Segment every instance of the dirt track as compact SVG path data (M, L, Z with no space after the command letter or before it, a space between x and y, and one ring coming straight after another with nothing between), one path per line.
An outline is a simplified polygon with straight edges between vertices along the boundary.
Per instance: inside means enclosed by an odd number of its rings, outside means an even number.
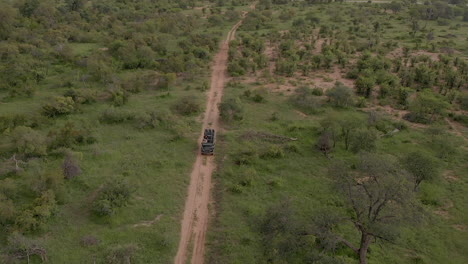
M195 264L202 264L204 261L204 257L206 234L209 217L209 205L212 174L215 168L214 157L208 157L198 154L191 173L188 195L183 216L179 246L175 260L175 264L185 264L190 256L189 251L192 250L190 263ZM203 129L198 142L201 142L204 128L213 128L219 132L219 114L218 105L221 101L223 93L223 89L227 79L227 66L229 42L234 39L235 33L242 22L241 19L229 32L227 38L223 43L219 52L214 59L212 70L211 85L208 95L206 109L204 114Z

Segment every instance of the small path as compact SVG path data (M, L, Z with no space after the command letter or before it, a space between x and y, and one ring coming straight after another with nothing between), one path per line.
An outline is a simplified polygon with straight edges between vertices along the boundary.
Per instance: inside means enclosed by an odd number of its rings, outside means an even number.
M181 233L178 251L174 261L175 264L185 264L190 256L190 250L192 250L190 263L195 264L200 264L204 263L204 258L206 235L210 213L209 208L211 184L211 180L212 174L216 166L213 157L203 156L199 153L194 164L191 174L189 188L182 221L181 226ZM219 131L219 112L218 105L221 101L225 84L227 80L227 69L229 42L234 39L236 31L244 20L240 20L229 32L227 38L223 43L219 52L215 57L212 69L211 86L208 95L206 109L204 115L202 131L199 140L201 142L203 134L204 128L212 128ZM243 18L248 13L243 12Z

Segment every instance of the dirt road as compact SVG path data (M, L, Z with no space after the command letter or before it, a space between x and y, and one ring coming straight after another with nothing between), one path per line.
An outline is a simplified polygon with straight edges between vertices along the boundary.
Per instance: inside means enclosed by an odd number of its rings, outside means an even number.
M191 173L187 200L186 200L181 229L181 234L178 251L175 260L175 264L185 264L190 256L189 251L192 250L190 263L195 264L202 264L204 261L204 257L206 234L209 217L209 205L212 174L215 168L214 158L205 156L198 154ZM223 89L227 79L227 66L229 42L234 39L235 33L242 22L241 19L229 32L227 38L223 43L219 52L214 59L212 70L211 85L208 95L207 106L204 114L203 129L207 128L214 128L217 132L219 129L219 114L218 105L221 101L223 93ZM202 131L198 142L202 142L203 130Z

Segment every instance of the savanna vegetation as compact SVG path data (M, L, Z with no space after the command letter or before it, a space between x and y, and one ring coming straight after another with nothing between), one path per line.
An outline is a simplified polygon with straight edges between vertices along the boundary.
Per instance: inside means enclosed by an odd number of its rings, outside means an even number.
M227 31L249 10L229 50L228 73L231 77L219 108L223 129L217 138L213 217L208 232L206 263L467 263L468 161L466 138L468 134L468 9L466 0L410 1L404 0L349 3L345 1L239 0L99 0L0 0L0 263L172 263L179 243L180 224L191 167L199 147L200 120L209 84L210 63ZM248 8L255 1L256 9Z
M468 259L466 241L468 208L466 195L468 170L466 98L468 94L468 26L466 1L393 1L352 3L323 1L275 1L263 0L258 3L255 11L248 14L229 50L229 74L233 77L226 87L221 113L225 129L217 155L219 170L215 177L217 183L214 195L217 204L209 241L209 263L466 263ZM223 114L223 109L240 109Z
M209 65L223 35L240 17L240 10L246 9L247 1L146 0L142 1L108 0L101 1L67 0L0 0L0 263L171 263L178 245L179 223L185 197L189 172L197 150L196 139L201 127L196 120L204 101L204 91L208 89Z

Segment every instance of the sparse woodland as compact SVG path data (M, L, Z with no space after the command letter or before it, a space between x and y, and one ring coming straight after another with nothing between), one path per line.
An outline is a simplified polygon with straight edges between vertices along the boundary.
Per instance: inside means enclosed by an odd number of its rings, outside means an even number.
M253 11L249 0L137 0L0 0L0 263L172 263L179 241L180 223L190 170L198 149L197 140L210 77L210 63L227 31L241 19L242 11L249 11L229 48L228 71L229 79L219 108L223 131L218 134L213 214L208 231L206 263L467 263L468 169L467 143L468 129L468 2L464 0L368 2L260 0Z
M468 30L466 2L434 1L419 3L412 1L395 1L384 3L356 3L308 1L265 1L258 2L256 10L248 14L235 41L230 46L228 71L232 78L226 89L225 105L242 109L236 119L225 118L226 131L216 196L220 203L213 226L210 263L464 263L468 258L463 238L466 234L466 164L468 73ZM278 135L295 140L273 140Z

